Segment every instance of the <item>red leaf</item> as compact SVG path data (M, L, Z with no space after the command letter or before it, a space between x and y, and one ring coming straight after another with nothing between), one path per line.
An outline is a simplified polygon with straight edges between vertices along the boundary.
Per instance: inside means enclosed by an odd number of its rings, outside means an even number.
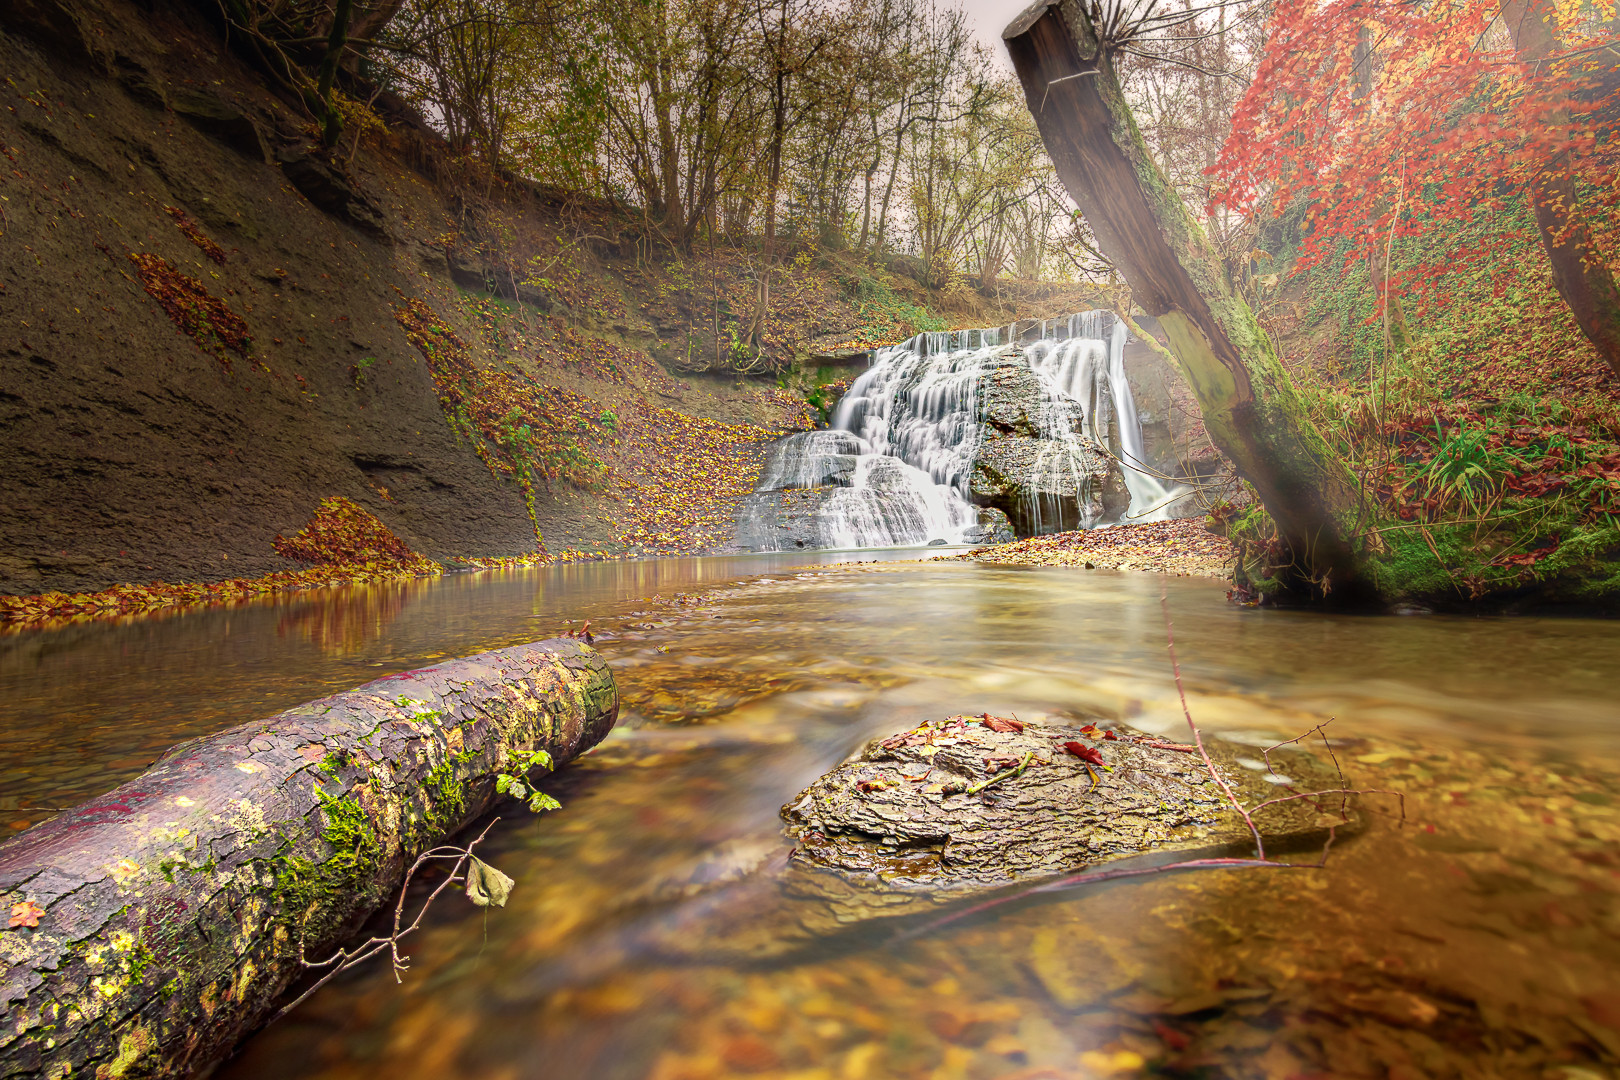
M987 727L993 731L1003 733L1011 733L1022 732L1025 726L1022 722L1015 719L991 716L984 714L981 718Z
M1073 755L1088 763L1098 765L1105 765L1104 759L1096 749L1074 741L1064 742L1064 749Z
M1190 1041L1188 1036L1182 1032L1166 1024L1161 1020L1154 1018L1151 1023L1155 1031L1167 1047L1174 1051L1180 1051L1186 1049Z

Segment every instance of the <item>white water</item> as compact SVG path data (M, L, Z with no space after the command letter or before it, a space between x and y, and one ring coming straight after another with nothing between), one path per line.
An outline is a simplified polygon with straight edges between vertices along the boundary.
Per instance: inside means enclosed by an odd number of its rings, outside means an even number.
M1040 377L1046 396L1041 434L1066 449L1060 455L1071 469L1077 464L1076 441L1059 406L1065 399L1080 403L1082 411L1081 436L1106 446L1110 405L1119 445L1111 451L1121 465L1123 479L1132 499L1122 521L1137 522L1165 520L1171 503L1187 489L1156 474L1146 457L1139 415L1125 370L1124 349L1129 334L1125 323L1106 311L1092 311L1069 316L1066 337L1047 340L1043 322L1043 338L1025 348L1032 370Z
M979 510L970 503L969 482L982 431L981 382L993 359L1004 365L1013 328L923 333L897 346L881 348L841 400L829 430L798 434L778 444L757 491L837 485L817 514L826 543L839 547L908 546L940 540L954 544L979 528ZM1162 520L1179 491L1147 472L1140 423L1124 365L1125 325L1108 312L1093 311L1039 324L1041 337L1018 349L1037 378L1041 397L1035 422L1043 443L1026 485L1033 494L1067 487L1084 495L1091 481L1084 460L1105 446L1112 418L1130 504L1122 521ZM1060 528L1060 497L1032 494L1024 515L1038 533ZM1082 511L1083 526L1099 524L1094 512Z

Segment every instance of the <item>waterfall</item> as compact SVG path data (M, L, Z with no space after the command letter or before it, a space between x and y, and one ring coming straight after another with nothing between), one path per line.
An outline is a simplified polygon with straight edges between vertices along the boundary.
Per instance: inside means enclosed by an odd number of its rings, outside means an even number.
M1125 322L1107 311L1090 311L1069 316L1064 338L1049 341L1047 322L1041 323L1042 337L1025 348L1031 366L1049 392L1042 422L1042 435L1064 447L1063 462L1074 462L1074 439L1058 406L1064 399L1078 402L1082 410L1081 437L1106 445L1110 420L1116 420L1117 448L1115 452L1131 500L1121 520L1135 522L1163 520L1168 516L1169 504L1187 489L1156 474L1145 453L1139 415L1125 370L1124 351L1129 332Z
M1086 528L1103 523L1103 504L1091 484L1110 441L1130 501L1118 520L1161 521L1182 489L1151 474L1133 395L1125 376L1126 325L1109 311L1091 311L1060 319L995 328L921 333L902 344L878 349L837 406L830 429L789 436L775 447L739 528L759 549L780 549L769 530L793 527L764 520L788 500L770 503L767 493L818 492L814 505L802 511L814 519L793 542L799 546L870 547L983 541L986 512L974 505L974 470L988 451L986 377L1010 378L1025 368L1035 379L1022 442L1035 448L1019 461L1015 482L1023 493L1016 509L1028 532L1049 532L1064 527L1065 516Z

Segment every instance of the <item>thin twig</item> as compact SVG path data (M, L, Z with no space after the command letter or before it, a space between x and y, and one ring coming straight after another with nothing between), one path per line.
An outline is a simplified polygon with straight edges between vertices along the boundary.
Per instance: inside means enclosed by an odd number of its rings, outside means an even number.
M396 982L400 981L400 973L408 968L409 956L401 956L398 950L399 941L418 928L429 907L447 887L464 879L461 875L462 867L500 818L496 817L490 821L479 835L464 847L445 845L430 849L420 854L405 875L395 907L392 933L384 937L373 937L351 950L341 949L326 960L310 961L304 955L302 942L299 947L299 959L302 966L309 969L331 968L324 975L278 1012L275 1019L284 1017L337 975L356 966L385 951L390 952ZM456 859L446 878L423 902L409 926L401 928L403 910L409 888L415 874L424 864L433 859Z
M1256 846L1256 858L1265 860L1264 844L1259 830L1225 779L1217 769L1205 746L1200 729L1192 719L1186 698L1174 645L1173 626L1167 601L1167 586L1161 583L1161 605L1164 615L1167 637L1167 647L1170 656L1175 683L1185 718L1194 738L1194 743L1210 775L1251 832Z

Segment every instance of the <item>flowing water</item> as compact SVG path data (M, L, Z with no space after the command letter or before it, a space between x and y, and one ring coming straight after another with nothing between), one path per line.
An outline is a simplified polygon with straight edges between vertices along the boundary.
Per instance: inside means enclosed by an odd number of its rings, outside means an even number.
M1063 516L1051 491L1084 490L1089 482L1086 460L1111 442L1131 499L1123 520L1162 521L1184 487L1157 474L1145 455L1140 421L1125 369L1126 325L1108 311L1091 311L1029 326L922 333L900 344L875 350L870 366L841 399L829 429L790 436L775 447L757 488L760 493L832 485L830 496L816 511L820 544L835 548L976 542L980 516L972 503L971 476L984 432L982 385L993 361L1013 350L1037 377L1038 397L1032 416L1042 448L1022 481L1035 533L1061 530ZM1100 524L1097 518L1083 518L1084 527Z
M1233 609L1216 582L1135 574L931 562L794 568L777 562L711 560L493 572L121 626L90 625L0 641L7 785L27 768L29 798L67 800L95 783L73 770L100 766L108 787L153 747L436 657L508 644L590 616L626 701L619 729L597 750L542 784L564 807L538 818L512 805L480 853L518 881L508 908L486 912L446 895L408 946L414 963L399 986L384 966L351 973L251 1040L221 1074L229 1078L656 1078L1329 1077L1614 1077L1620 1054L1620 712L1620 623L1581 620L1352 617ZM1203 873L1137 879L1012 905L899 941L888 928L854 927L792 956L749 961L730 947L784 916L781 902L766 912L743 872L778 836L777 808L867 738L948 713L1094 714L1172 735L1186 731L1168 667L1163 589L1193 713L1208 729L1259 747L1333 718L1336 751L1355 784L1406 792L1406 821L1387 797L1320 870ZM691 911L685 947L634 948L628 928Z

